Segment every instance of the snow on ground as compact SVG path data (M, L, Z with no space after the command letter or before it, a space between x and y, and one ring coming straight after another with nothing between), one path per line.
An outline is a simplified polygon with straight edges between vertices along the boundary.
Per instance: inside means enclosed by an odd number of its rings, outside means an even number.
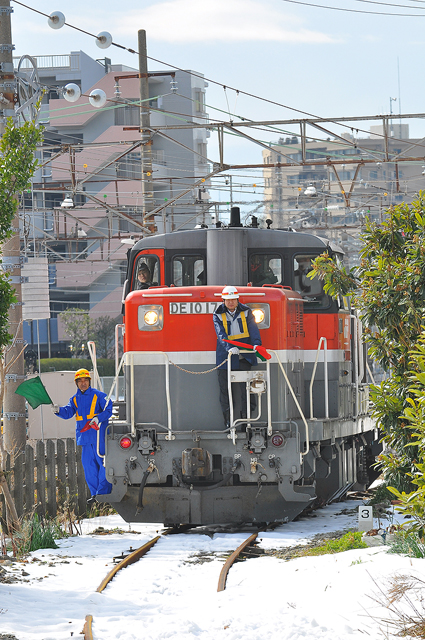
M387 554L387 548L382 546L331 555L283 560L268 555L235 564L230 571L225 592L217 593L217 585L225 554L240 545L250 533L217 533L210 537L204 533L179 534L162 538L142 560L119 572L102 593L96 593L96 589L113 566L111 559L132 547L137 548L156 535L161 525L128 525L118 516L85 520L83 535L58 541L59 549L33 551L26 563L0 564L9 576L16 576L20 580L9 584L0 581L0 634L13 634L19 640L62 640L80 636L86 614L93 615L93 633L95 640L223 640L239 640L253 638L264 640L382 640L384 626L379 620L388 617L388 611L375 602L381 591L388 591L388 581L394 574L423 576L424 560ZM260 534L260 547L269 550L304 544L316 535L357 527L357 516L354 509L362 503L350 501L332 505L318 511L314 515ZM99 526L109 529L119 527L127 532L123 535L115 533L105 536L89 534Z

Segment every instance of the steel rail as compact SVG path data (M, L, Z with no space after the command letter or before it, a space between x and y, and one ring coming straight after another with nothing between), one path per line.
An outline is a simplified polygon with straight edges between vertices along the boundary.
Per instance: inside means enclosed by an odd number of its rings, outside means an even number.
M242 543L229 557L226 561L221 570L218 583L217 592L225 591L227 576L229 570L243 550L248 546L255 541L258 535L258 532L253 534Z
M84 640L93 640L92 626L93 616L89 614L85 616L85 622L81 634L84 634Z
M116 565L107 575L102 581L99 586L96 590L96 592L101 593L113 578L119 570L128 566L136 562L148 552L156 543L163 535L159 535L154 538L146 543L142 546L134 551Z
M95 591L100 594L112 580L118 571L136 562L150 550L162 536L171 533L173 530L167 530L146 543L134 551L116 565L106 576ZM225 590L226 582L228 573L231 567L242 552L254 542L258 536L258 532L248 537L229 557L224 564L220 573L217 591L220 592ZM85 616L85 621L81 635L84 635L84 640L93 640L93 634L92 630L93 616L89 614Z

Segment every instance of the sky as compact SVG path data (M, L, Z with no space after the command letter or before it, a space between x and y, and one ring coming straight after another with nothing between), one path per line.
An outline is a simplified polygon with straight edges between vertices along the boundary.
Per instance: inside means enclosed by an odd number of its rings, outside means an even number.
M425 0L370 0L275 0L215 0L201 3L194 0L127 0L121 3L108 0L75 0L71 3L60 0L38 0L24 6L11 0L14 11L12 18L12 37L16 56L62 54L82 50L95 59L110 57L113 63L138 68L138 55L115 46L103 50L96 46L94 37L65 25L61 30L53 30L48 26L46 17L27 8L31 7L47 15L57 10L64 13L67 23L95 35L103 31L111 32L114 43L138 51L138 29L146 29L149 72L168 69L168 65L204 74L209 82L206 97L207 110L212 120L237 120L237 116L253 120L297 119L310 116L333 118L405 113L422 113L425 109L425 88L421 78L421 61L425 43ZM232 135L225 135L224 163L229 164L262 164L262 147ZM234 179L234 199L251 203L253 207L262 202L262 170L241 171ZM278 142L278 132L245 130L266 144ZM408 120L411 137L425 137L424 119ZM208 143L208 158L214 162L219 160L217 135L213 132ZM213 200L229 200L228 189L214 193ZM347 128L337 125L333 132L339 134L347 132ZM312 3L341 9L345 11L314 7ZM363 126L369 131L370 121ZM384 15L386 13L411 15Z
M45 14L62 10L68 23L94 34L108 30L116 43L137 50L137 30L146 29L149 56L182 68L195 70L221 85L250 93L290 108L247 97L211 83L207 93L207 104L253 119L300 118L304 112L322 117L373 115L390 112L390 98L393 113L423 113L425 88L421 80L421 63L425 40L425 3L411 0L399 0L399 4L361 0L324 0L320 4L360 11L415 14L420 17L387 16L322 9L281 0L215 0L206 4L190 0L127 0L123 3L100 0L66 2L62 0L28 0L28 5ZM14 11L12 18L12 38L16 48L15 55L37 55L62 54L81 49L94 58L111 57L113 62L138 67L138 56L113 46L106 50L99 49L92 37L65 26L59 30L52 30L47 24L47 18L11 1ZM149 61L149 72L164 67L160 64ZM415 135L425 132L421 122Z
M266 555L233 565L228 575L225 592L217 592L218 578L228 552L237 548L251 533L216 533L212 535L200 532L162 537L143 559L118 573L101 594L95 590L113 567L112 559L130 548L137 549L163 529L159 524L126 524L117 516L83 520L82 535L58 541L58 549L39 550L30 554L25 563L0 560L3 577L17 579L11 583L0 581L0 634L12 634L20 640L67 640L80 635L86 615L93 615L93 640L212 640L243 640L256 637L267 640L382 640L386 626L382 621L391 616L384 600L399 576L423 578L423 559L414 559L387 553L388 547L380 546L331 555L284 560ZM259 547L268 551L306 544L315 535L356 528L359 501L347 501L322 508L310 516L259 535ZM424 606L417 602L421 592L410 590L406 593L422 612ZM107 535L91 534L99 525L106 529L122 529ZM393 607L412 613L403 599L399 602L394 598ZM390 521L373 522L388 527Z

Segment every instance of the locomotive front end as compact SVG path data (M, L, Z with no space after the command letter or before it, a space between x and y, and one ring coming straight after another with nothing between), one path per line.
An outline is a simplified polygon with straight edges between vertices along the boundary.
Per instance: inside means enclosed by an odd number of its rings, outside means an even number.
M259 522L292 519L315 497L314 486L304 482L305 458L309 451L308 428L301 407L304 403L303 330L303 309L300 294L283 287L238 287L241 302L251 308L261 336L262 343L270 356L248 371L228 369L228 386L231 410L229 427L224 423L220 405L216 360L216 339L212 315L221 301L221 287L213 286L191 287L157 287L129 293L125 302L124 368L126 392L120 418L111 424L106 443L105 465L107 478L112 484L112 493L105 497L127 521L197 524ZM247 415L242 411L240 394L235 392L236 384L243 385L247 395ZM251 412L249 408L253 396L256 409Z

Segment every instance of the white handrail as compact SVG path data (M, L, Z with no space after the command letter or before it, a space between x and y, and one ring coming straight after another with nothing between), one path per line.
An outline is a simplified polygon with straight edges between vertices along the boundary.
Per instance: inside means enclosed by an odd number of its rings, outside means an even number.
M88 350L91 360L93 367L94 387L99 389L99 390L103 391L103 386L101 383L97 368L96 346L94 341L88 341L87 344Z
M230 433L234 446L236 443L236 428L233 422L234 418L233 401L231 381L231 357L232 355L229 350L228 354L227 371L228 397L229 399L230 419Z
M119 332L121 328L121 335L124 336L125 329L125 325L123 324L119 324L115 325L115 374L117 375L118 366L119 360Z
M133 437L136 435L135 422L134 394L134 355L132 352L130 355L130 384L131 388L130 395L130 401L131 429L131 433Z
M120 363L117 369L115 377L111 386L110 392L107 397L105 407L110 402L111 397L116 385L117 387L117 398L118 396L118 386L117 384L119 373L122 367L124 361L125 353L121 359ZM105 466L106 446L106 440L107 428L105 431L105 455L100 454L100 450L99 446L100 442L100 429L97 433L97 440L96 447L98 456L103 459L103 466Z
M354 346L353 363L355 380L354 381L356 393L355 394L355 407L354 418L358 418L359 398L359 376L358 363L359 359L358 328L358 319L356 315L350 313L350 318L354 319L354 341L353 339Z
M324 372L325 394L325 417L329 419L329 409L328 386L328 377L327 354L327 339L322 336L319 341L318 347L316 352L316 356L311 378L309 390L310 410L310 419L314 419L313 402L313 393L312 393L319 355L322 344L324 345Z
M236 444L236 425L240 423L246 423L259 421L261 414L261 394L259 394L258 403L258 413L255 418L251 418L250 405L250 401L249 380L246 381L246 386L247 418L242 418L234 421L233 399L231 381L231 355L229 351L228 358L228 381L227 379L228 387L228 392L230 411L230 422L231 428L230 432L233 444ZM266 363L267 371L267 385L268 421L267 433L270 437L272 435L271 412L270 378L269 359ZM253 350L246 351L250 353L255 353L255 351Z
M376 383L372 372L369 365L368 361L366 359L366 364L367 372L368 372L371 379L372 384L375 385Z
M126 352L123 356L122 360L126 356L130 356L130 381L131 387L130 400L131 404L130 408L131 412L131 432L134 437L136 434L134 404L134 354L138 355L141 353L144 355L161 355L165 357L166 363L165 361L166 372L165 372L167 412L168 418L168 427L167 425L168 434L166 437L167 440L173 440L175 437L172 432L172 417L171 408L170 385L169 367L170 363L168 354L161 351L144 351L142 352Z
M267 351L274 354L276 358L289 389L300 415L305 427L306 433L306 452L300 452L302 456L306 456L310 449L310 446L308 424L305 417L291 384L284 368L282 364L278 355L277 351L267 348Z

